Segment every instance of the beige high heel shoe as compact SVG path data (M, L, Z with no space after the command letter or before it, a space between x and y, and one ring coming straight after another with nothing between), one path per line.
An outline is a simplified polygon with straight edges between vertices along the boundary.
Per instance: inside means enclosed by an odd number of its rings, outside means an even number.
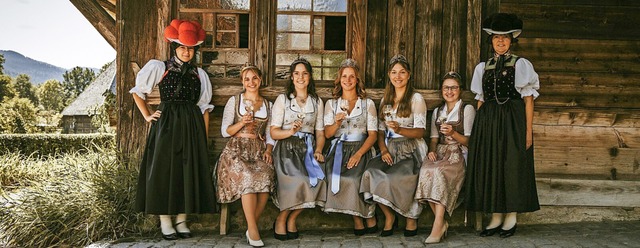
M439 237L434 237L430 236L425 239L424 243L427 244L432 244L439 243L446 238L448 230L449 224L448 226L448 222L445 221L444 230L441 236Z

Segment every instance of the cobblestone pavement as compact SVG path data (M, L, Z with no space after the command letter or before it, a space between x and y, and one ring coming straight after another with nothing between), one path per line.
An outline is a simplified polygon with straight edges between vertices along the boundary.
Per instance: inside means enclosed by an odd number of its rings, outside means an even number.
M299 239L295 240L281 241L274 239L269 229L261 232L266 247L284 247L289 248L302 247L306 248L321 247L346 247L350 248L363 247L481 247L640 247L640 221L631 222L605 222L538 225L519 225L516 234L512 237L504 239L497 236L481 238L470 227L450 227L448 237L441 243L433 245L425 245L423 242L430 230L421 228L417 237L404 237L401 230L397 230L392 237L380 237L376 235L354 236L351 231L345 230L319 231L302 231ZM220 236L213 231L206 233L195 233L193 238L174 241L164 241L161 237L130 239L95 243L87 247L96 248L101 247L117 248L132 247L136 248L157 247L249 247L243 232L236 230L225 236Z

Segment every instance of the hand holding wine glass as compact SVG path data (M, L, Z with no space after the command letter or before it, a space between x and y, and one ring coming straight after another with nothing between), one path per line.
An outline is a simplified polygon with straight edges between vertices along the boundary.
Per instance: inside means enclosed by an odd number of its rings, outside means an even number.
M343 120L347 119L347 115L349 107L349 105L348 101L340 100L340 102L339 107L342 112L336 114L336 121L339 122L343 121Z

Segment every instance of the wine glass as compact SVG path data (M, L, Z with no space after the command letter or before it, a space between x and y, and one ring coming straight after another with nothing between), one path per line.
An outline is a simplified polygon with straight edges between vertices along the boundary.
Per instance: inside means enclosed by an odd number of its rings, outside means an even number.
M349 106L349 102L341 99L339 107L343 111L345 115L345 119L347 120L347 126L349 126L350 122L349 118L346 117L346 116L348 112Z
M387 121L391 121L392 119L393 110L393 106L390 104L386 104L388 105L384 105L383 110L383 112L385 116L385 120Z
M440 124L445 124L447 120L447 116L442 115L438 117L438 120Z
M299 112L297 114L297 118L301 121L303 121L306 115L305 113Z
M248 99L244 99L244 107L247 112L251 114L252 118L253 117L254 111L254 102L252 100Z

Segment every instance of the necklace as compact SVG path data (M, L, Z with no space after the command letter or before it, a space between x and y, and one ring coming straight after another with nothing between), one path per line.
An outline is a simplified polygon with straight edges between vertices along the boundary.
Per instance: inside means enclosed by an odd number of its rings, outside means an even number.
M306 96L304 97L296 96L296 100L298 101L300 105L304 105L306 102L307 98Z

